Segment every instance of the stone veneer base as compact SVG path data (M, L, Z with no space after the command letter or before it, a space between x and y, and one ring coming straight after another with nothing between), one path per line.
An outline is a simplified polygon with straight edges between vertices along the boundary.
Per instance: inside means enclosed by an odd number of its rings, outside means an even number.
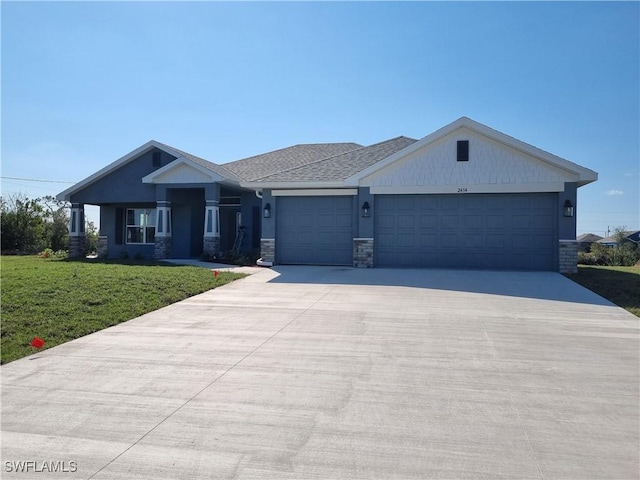
M172 236L155 236L155 241L153 259L163 259L171 257L172 245Z
M373 268L374 248L374 238L353 238L353 266L359 268Z
M261 247L261 257L263 262L270 262L272 265L275 264L275 239L261 239L260 243Z
M69 245L68 258L81 258L85 256L86 237L84 235L80 236L69 236Z
M211 257L212 258L220 255L220 237L203 237L203 255L207 257Z
M565 274L574 274L578 272L577 266L578 254L578 242L574 240L559 240L559 272Z

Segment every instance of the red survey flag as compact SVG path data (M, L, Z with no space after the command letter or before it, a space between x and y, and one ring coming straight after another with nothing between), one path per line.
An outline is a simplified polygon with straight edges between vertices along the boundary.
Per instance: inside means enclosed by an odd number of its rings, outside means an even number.
M31 342L30 345L38 349L42 348L45 344L44 340L43 340L39 337L36 336Z
M214 270L214 277L218 277L219 273L217 270Z

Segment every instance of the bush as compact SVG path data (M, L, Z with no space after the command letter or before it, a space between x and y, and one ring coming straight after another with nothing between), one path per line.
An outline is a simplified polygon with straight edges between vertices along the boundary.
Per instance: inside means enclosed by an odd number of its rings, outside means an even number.
M591 244L591 253L578 252L578 263L588 265L615 266L634 266L640 259L640 247L636 244L621 237L618 240L618 244L614 246L609 246L596 243Z
M42 258L47 259L57 258L55 259L66 259L68 256L68 251L60 249L60 250L55 251L51 248L47 248L38 255Z

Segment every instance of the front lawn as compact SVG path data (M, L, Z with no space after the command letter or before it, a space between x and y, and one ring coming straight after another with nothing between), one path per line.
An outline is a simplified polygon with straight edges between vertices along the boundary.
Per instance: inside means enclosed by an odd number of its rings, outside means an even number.
M35 350L29 344L36 335L47 343L43 348L48 348L117 324L243 277L245 275L222 272L216 278L210 270L194 267L135 262L124 264L119 262L77 261L47 259L31 256L1 256L0 260L1 272L1 364L32 354Z
M579 273L568 277L612 302L624 308L640 318L640 267L613 267L578 265Z

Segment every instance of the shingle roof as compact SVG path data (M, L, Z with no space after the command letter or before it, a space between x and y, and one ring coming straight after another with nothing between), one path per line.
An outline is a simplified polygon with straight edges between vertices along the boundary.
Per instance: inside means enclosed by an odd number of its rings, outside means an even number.
M600 236L595 234L590 233L586 233L581 235L580 235L575 239L579 242L595 242L604 238Z
M223 166L206 160L171 146L156 141L155 143L169 150L174 152L180 156L184 157L213 172L223 177L238 182L242 179L234 173Z
M327 158L357 149L363 146L355 143L323 143L321 144L300 144L259 155L224 164L224 168L246 181L252 181L275 174L282 171L303 166Z
M284 169L272 174L258 178L253 181L262 182L333 181L342 180L372 165L394 153L418 141L407 137L401 136L365 147L362 147L327 158L323 158L305 165Z

